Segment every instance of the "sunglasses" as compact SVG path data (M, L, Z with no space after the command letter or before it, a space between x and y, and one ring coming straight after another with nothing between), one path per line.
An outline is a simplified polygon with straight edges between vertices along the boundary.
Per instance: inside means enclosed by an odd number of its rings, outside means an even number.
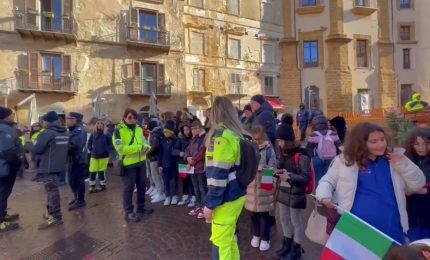
M132 115L130 115L125 118L131 120L135 120L138 118Z

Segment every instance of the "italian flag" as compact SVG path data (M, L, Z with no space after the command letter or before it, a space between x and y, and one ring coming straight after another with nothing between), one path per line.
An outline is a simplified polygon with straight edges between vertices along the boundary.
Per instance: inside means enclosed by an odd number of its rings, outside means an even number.
M187 165L183 164L179 164L178 169L179 174L179 178L184 179L186 178L188 174L192 174L190 170L189 172L187 169ZM192 167L192 171L194 170Z
M322 253L321 260L360 259L370 260L377 259L383 259L392 246L399 245L398 243L381 232L368 224L359 218L348 212L344 212L338 223L330 236Z
M261 179L260 188L268 191L272 191L273 189L273 170L271 169L265 169L261 170L262 177Z

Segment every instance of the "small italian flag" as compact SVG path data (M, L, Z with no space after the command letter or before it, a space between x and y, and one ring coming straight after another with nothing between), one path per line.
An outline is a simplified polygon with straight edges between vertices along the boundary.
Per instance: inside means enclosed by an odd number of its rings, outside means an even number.
M273 189L273 170L271 169L262 169L262 170L258 172L262 174L262 176L260 186L260 188L268 191L272 191Z
M329 238L323 251L321 256L321 260L359 259L372 260L383 259L384 257L392 247L400 244L359 218L348 212L344 212L343 214Z
M178 168L179 174L179 178L184 179L188 176L186 175L189 174L189 170L188 172L186 166L188 165L183 164L179 164Z

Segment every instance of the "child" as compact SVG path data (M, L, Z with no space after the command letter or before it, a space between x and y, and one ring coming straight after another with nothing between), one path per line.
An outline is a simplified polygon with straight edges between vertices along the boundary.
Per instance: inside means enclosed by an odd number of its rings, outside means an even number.
M195 216L200 219L204 219L203 208L206 197L207 191L207 186L205 170L205 156L206 148L204 143L205 141L206 133L203 127L201 122L199 120L195 120L191 125L191 129L193 137L185 153L185 158L187 159L188 167L194 167L194 173L191 178L196 196L195 207L187 214ZM193 206L190 201L188 207Z
M383 233L400 243L405 244L404 232L408 230L405 191L415 192L421 189L425 184L425 178L421 170L403 154L391 152L384 130L379 126L369 123L360 123L351 131L347 137L343 153L335 158L332 165L320 181L316 191L316 198L329 208L334 208L336 203L340 209L349 211ZM338 210L339 215L343 212Z
M311 171L310 158L306 155L306 151L298 146L295 141L293 129L285 124L281 124L278 128L276 134L277 141L281 152L281 156L278 165L278 169L280 169L276 175L280 181L277 199L279 208L280 219L284 236L282 248L276 252L276 257L281 258L300 259L303 252L302 246L304 242L304 223L302 215L306 206L306 188L311 179ZM298 165L296 165L294 157L300 153Z
M264 128L260 126L257 126L252 129L252 136L254 141L259 147L260 154L261 156L259 164L259 171L256 176L256 177L247 187L245 207L247 210L251 212L251 228L253 237L250 244L255 248L259 247L260 251L266 251L270 249L270 234L271 220L269 212L273 207L273 191L269 191L265 189L261 188L262 176L262 170L266 168L276 169L276 155L267 136Z
M430 238L430 194L428 190L430 187L430 129L426 128L415 128L405 143L405 147L407 151L407 155L423 172L426 177L426 185L418 193L408 196L407 197L407 209L409 220L409 228L408 235L410 240L413 241L426 238Z
M92 133L88 141L88 149L91 155L90 160L89 173L90 171L89 192L91 193L99 191L104 191L106 188L106 178L105 174L109 160L109 152L113 149L112 142L112 137L107 134L104 121L99 120L96 122L94 134ZM96 176L99 180L100 188L96 190Z
M179 164L187 164L185 156L185 151L189 144L192 137L191 130L189 125L184 124L180 129L179 144L179 149L175 152L179 157ZM185 176L181 176L180 180L182 183L183 195L182 199L178 202L178 206L187 205L192 202L194 205L196 199L194 195L194 190L191 178L187 173Z
M164 184L166 198L163 206L176 205L178 202L177 190L178 188L178 157L175 153L175 150L179 148L179 143L177 138L175 135L175 124L173 120L168 120L165 125L163 130L164 136L161 140L159 148L159 161L158 159L159 172L162 173Z
M340 149L341 143L339 138L335 131L329 130L329 123L326 117L321 115L315 117L312 121L312 129L314 132L307 138L308 144L307 148L312 151L312 158L314 166L315 172L316 184L320 180L322 176L326 173L333 159L336 155L340 153Z

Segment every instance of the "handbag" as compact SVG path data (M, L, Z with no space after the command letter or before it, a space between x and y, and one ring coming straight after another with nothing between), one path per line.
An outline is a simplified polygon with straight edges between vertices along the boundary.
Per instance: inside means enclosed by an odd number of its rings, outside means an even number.
M289 196L286 192L286 188L280 186L281 182L281 181L278 177L276 184L275 192L274 195L275 201L279 202L280 203L285 205L289 205L290 203Z
M118 166L120 171L119 176L125 176L125 168L123 164L123 160L125 159L125 155L123 155L118 163ZM136 128L134 128L131 140L129 144L127 145L132 145L134 143L135 135ZM117 132L118 134L117 138L120 137L119 133L119 129Z
M305 235L312 241L316 243L321 245L325 245L328 240L329 236L326 231L327 227L327 218L319 213L319 212L318 208L323 207L325 206L319 206L317 202L315 200L314 205L314 209L313 209L309 218L307 224L305 231Z
M10 175L10 171L11 171L9 163L8 164L5 160L1 159L0 160L0 178L2 178L6 177Z

